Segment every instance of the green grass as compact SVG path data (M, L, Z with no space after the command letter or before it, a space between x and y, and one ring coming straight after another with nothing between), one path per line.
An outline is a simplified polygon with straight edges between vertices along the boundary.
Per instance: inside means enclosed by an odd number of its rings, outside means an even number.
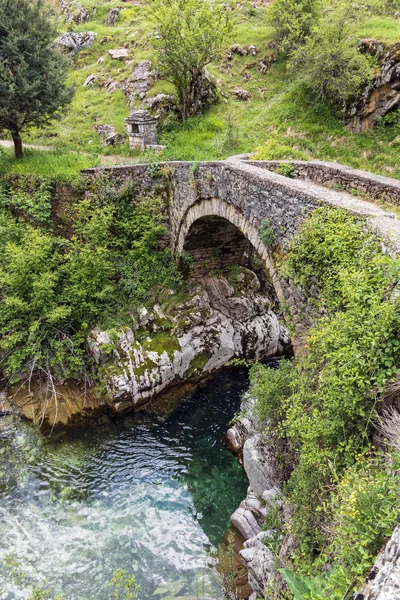
M361 25L359 31L359 36L362 38L366 38L377 39L384 42L395 43L400 41L400 21L390 17L376 17L370 19Z
M121 134L125 133L124 119L129 115L129 109L125 96L121 90L110 93L100 86L108 79L120 82L130 77L136 61L152 58L148 37L153 27L146 21L144 6L125 5L115 27L106 26L106 18L110 8L122 5L116 1L87 0L84 4L90 11L96 6L97 12L87 23L76 25L67 24L60 19L59 30L93 30L98 34L94 45L74 57L69 81L75 85L76 93L71 106L64 116L45 129L33 130L23 140L27 142L51 145L60 148L104 155L111 154L135 160L204 160L223 159L232 154L255 151L266 144L272 135L278 146L291 146L293 155L311 159L331 160L390 176L400 178L399 145L395 141L400 134L400 125L380 126L372 132L359 135L351 134L336 115L328 107L316 103L305 93L300 81L296 81L287 73L284 61L280 60L264 75L258 72L258 62L273 51L267 46L272 37L272 30L266 25L265 8L253 8L251 2L244 2L240 8L235 8L236 24L235 30L227 44L227 49L234 43L244 46L254 44L258 51L256 56L234 56L229 62L224 55L216 64L209 65L209 70L216 79L221 92L219 102L206 115L191 119L186 124L170 121L168 127L160 131L159 141L168 147L160 154L131 152L126 144L110 148L104 147L93 127L94 124L110 124ZM358 31L358 38L369 37L390 42L400 40L399 21L388 17L374 17L365 22ZM157 80L146 96L150 97L160 92L172 93L170 84ZM128 49L128 60L112 60L107 50L123 46ZM251 93L250 102L238 101L231 92L240 87ZM83 88L83 82L90 73L97 77L93 88Z
M99 161L98 157L93 155L84 155L66 150L63 151L59 150L48 151L27 149L24 154L24 158L17 161L14 156L14 152L11 150L0 150L0 174L11 173L21 174L25 175L30 174L40 176L50 176L55 179L75 178L79 173L81 169L98 166Z

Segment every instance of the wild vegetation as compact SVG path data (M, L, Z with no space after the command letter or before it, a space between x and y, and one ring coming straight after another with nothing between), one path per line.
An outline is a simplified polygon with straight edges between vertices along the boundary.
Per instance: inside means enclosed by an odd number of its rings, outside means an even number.
M86 351L86 339L90 328L101 323L110 327L126 320L130 311L157 298L162 289L179 288L182 279L168 250L159 245L159 239L164 230L162 203L157 198L137 202L133 189L128 185L118 191L105 179L99 179L91 186L77 184L75 201L70 204L62 217L56 219L52 213L53 188L49 179L26 177L20 177L0 191L0 285L2 301L0 307L0 336L1 376L4 382L30 381L40 375L50 386L58 379L91 377L90 363Z
M286 7L274 2L271 8L244 2L239 5L231 4L234 27L224 43L222 55L214 57L207 68L219 89L219 100L207 113L187 119L183 124L173 111L161 122L159 142L167 147L156 159L206 160L223 158L236 153L258 151L258 158L294 158L335 160L342 163L396 177L400 176L398 156L400 127L397 119L382 122L374 131L354 135L343 125L343 117L336 109L314 95L305 85L303 78L294 77L287 54L277 51L275 40L285 34L277 30L272 10L288 18L288 7L293 9L293 3L287 2ZM61 15L58 0L52 0L52 6L58 21L58 33L68 30L81 32L90 30L98 34L92 46L72 56L68 84L76 88L70 109L47 127L32 128L25 141L59 148L66 158L69 152L85 152L87 161L95 164L99 154L102 162L136 160L139 153L128 150L127 142L120 145L104 147L92 124L110 124L122 137L125 133L124 119L128 116L130 108L123 90L125 83L132 78L132 68L141 60L155 60L152 41L153 25L149 20L144 6L118 3L114 0L100 3L96 0L88 0L84 3L90 18L84 23L65 22L66 14ZM367 37L390 43L397 42L400 36L398 19L392 18L397 9L396 0L390 7L371 5L361 19L349 21L353 51L359 39ZM158 78L152 82L145 98L150 98L159 93L174 94L174 87L169 83ZM106 24L108 12L117 6L122 8L113 27ZM122 47L127 50L127 59L112 59L108 50ZM240 101L234 93L239 88L249 93L249 101ZM8 158L0 158L3 169L12 170L15 164ZM92 74L97 78L91 87L83 87L86 77ZM142 104L136 95L130 102L131 109ZM256 55L246 55L248 45L256 46ZM34 174L41 164L36 161L28 166ZM315 14L317 3L309 1L300 5L310 6ZM145 153L139 160L155 160L153 154ZM240 53L228 51L233 44L239 45ZM74 0L71 4L71 15L78 4ZM316 43L314 60L319 60ZM311 63L307 62L306 70L312 72ZM313 16L313 27L320 27ZM261 61L267 65L266 72L260 65ZM120 155L117 160L107 155Z
M372 446L371 437L377 409L381 406L386 386L396 379L400 362L400 311L396 288L400 273L400 261L382 252L379 240L351 215L338 209L320 208L310 216L293 242L280 268L282 274L304 289L318 289L315 297L316 321L307 338L307 356L291 361L282 361L276 371L257 365L252 368L252 392L257 398L259 413L270 439L275 439L285 468L291 471L284 490L293 510L286 532L295 534L296 548L284 573L292 588L303 589L303 595L295 594L295 598L347 598L362 581L382 544L389 535L400 514L400 500L397 487L399 456L395 453L383 453Z

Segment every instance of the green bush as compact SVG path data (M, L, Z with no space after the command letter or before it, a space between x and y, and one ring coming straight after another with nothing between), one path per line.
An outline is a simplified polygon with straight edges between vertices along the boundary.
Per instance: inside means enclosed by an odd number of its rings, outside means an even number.
M286 485L286 493L294 508L291 525L300 545L295 560L302 566L312 563L323 547L326 539L326 521L329 516L329 497L342 473L353 465L358 454L368 448L372 416L386 384L396 378L400 362L400 301L391 293L400 278L400 261L383 253L378 239L360 222L344 211L325 207L314 211L292 244L280 272L308 291L312 287L320 291L315 306L324 309L325 315L317 319L307 341L308 355L291 363L281 362L277 372L259 365L251 370L252 392L257 399L258 409L264 420L268 422L268 435L284 440L287 459L294 467Z
M301 80L311 91L319 101L327 101L342 108L342 103L356 94L372 75L372 67L371 58L359 52L357 48L354 36L354 22L359 14L358 9L351 4L339 2L326 8L321 19L312 29L304 44L296 48L290 57L289 68L293 74L297 74Z
M297 159L302 159L307 160L307 155L293 147L289 146L282 142L278 135L274 133L268 137L267 141L262 146L257 148L255 156L255 160L266 160Z
M291 0L274 0L267 14L268 23L274 28L276 39L280 40L285 50L292 49L305 41L310 34L313 27L318 20L322 9L322 4L321 0L299 0L295 2Z
M105 326L123 323L129 311L136 306L156 301L161 288L179 288L181 277L169 251L159 246L158 239L164 232L161 200L154 198L138 202L130 185L118 191L107 180L99 179L86 194L68 209L68 236L62 236L54 226L46 225L46 229L27 223L24 216L17 218L4 208L0 210L0 292L2 299L0 306L0 336L1 376L11 381L26 379L31 373L40 372L57 378L80 377L87 369L86 340L90 328L95 325ZM32 207L28 204L25 209L29 214ZM14 200L12 194L9 206Z

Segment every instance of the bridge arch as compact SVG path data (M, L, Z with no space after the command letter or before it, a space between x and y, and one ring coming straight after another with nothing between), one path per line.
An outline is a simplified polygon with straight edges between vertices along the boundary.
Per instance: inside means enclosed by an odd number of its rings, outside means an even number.
M218 227L224 228L223 235L230 235L228 248L233 249L233 263L237 259L238 255L236 251L246 253L246 242L254 249L262 260L269 273L277 295L279 299L283 299L283 292L277 277L269 251L261 239L259 233L259 228L253 224L233 205L219 198L209 198L191 205L182 218L178 228L174 250L175 254L178 258L185 250L191 253L201 249L202 244L196 241L196 236L203 235L207 244L212 246L219 232ZM217 248L224 250L221 244L216 244Z
M215 217L224 219L237 228L256 250L264 261L268 269L272 268L271 260L267 248L260 238L258 228L249 222L237 208L225 201L217 198L213 198L200 201L192 205L186 212L181 221L179 226L174 250L176 255L181 254L184 249L185 241L192 226L197 220L209 217Z

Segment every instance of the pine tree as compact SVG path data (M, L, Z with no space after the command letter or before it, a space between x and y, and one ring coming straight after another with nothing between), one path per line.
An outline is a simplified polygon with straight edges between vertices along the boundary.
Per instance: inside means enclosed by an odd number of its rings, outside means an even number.
M21 131L31 126L39 126L45 124L64 106L69 103L72 97L72 89L66 86L67 66L67 59L53 42L56 36L49 13L42 0L0 0L0 130L8 130L13 138L16 158L21 158L23 154L22 148Z

